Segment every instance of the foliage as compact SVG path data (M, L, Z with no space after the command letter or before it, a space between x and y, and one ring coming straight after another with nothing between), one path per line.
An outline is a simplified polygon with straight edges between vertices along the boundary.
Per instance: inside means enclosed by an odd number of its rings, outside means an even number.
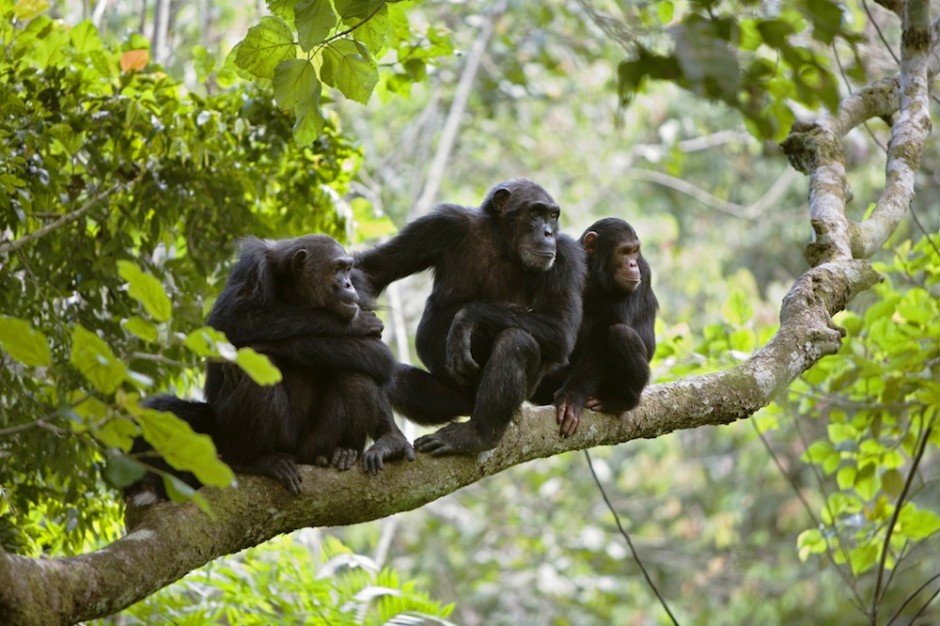
M324 86L334 88L351 100L366 105L380 80L378 59L389 58L383 65L391 69L383 72L383 90L407 94L412 83L425 80L428 64L438 57L451 54L453 49L447 35L428 25L420 38L413 30L402 3L385 0L269 0L272 15L264 16L233 49L230 57L245 76L273 85L274 96L281 108L292 112L296 120L293 129L298 144L306 145L318 137L324 124L321 102Z
M345 239L348 207L339 202L358 166L359 156L332 119L314 144L301 148L292 139L291 122L264 90L247 85L206 97L189 93L159 68L146 65L146 40L134 34L117 50L106 47L89 21L69 28L42 13L42 4L1 0L0 43L5 52L0 79L0 140L6 146L0 161L0 333L2 355L0 411L0 538L5 546L33 553L44 547L77 549L89 534L99 534L113 507L103 484L123 486L141 474L141 464L125 456L135 435L142 433L175 466L193 470L210 485L231 483L232 473L217 460L208 438L194 436L186 424L171 415L140 408L139 397L172 385L185 392L196 378L184 370L209 357L237 362L262 384L271 384L280 374L250 350L235 351L221 334L201 326L235 241L240 235L283 236L319 230ZM168 486L174 491L188 490L179 482Z
M860 39L846 29L841 5L833 0L797 0L769 14L763 7L749 1L727 2L708 0L686 3L660 0L638 6L633 17L649 30L632 42L632 56L619 64L618 79L621 102L628 105L648 80L668 80L707 98L721 101L740 111L752 133L757 137L779 140L786 136L795 118L795 105L816 109L822 105L834 111L839 101L838 80L830 68L824 50L839 38L852 45Z
M836 567L847 565L853 577L872 586L876 605L888 584L884 570L895 571L903 560L917 557L926 541L940 530L940 507L928 497L927 485L918 470L925 458L940 449L940 429L937 420L940 410L940 252L926 237L913 246L909 241L897 246L891 262L877 264L887 279L873 290L879 299L860 314L848 310L835 319L849 334L837 358L824 359L790 388L786 401L761 422L764 429L773 429L782 415L808 415L825 423L825 434L811 443L802 457L819 475L829 477L826 482L831 490L818 513L820 524L801 533L798 542L801 560L828 555Z
M453 611L453 605L443 605L430 599L413 581L401 581L395 571L378 567L372 559L354 553L333 537L325 537L320 550L297 537L276 539L264 545L212 563L115 616L99 623L142 624L164 623L191 624L229 623L234 624L306 624L320 626L380 625L394 623L450 624L444 619Z

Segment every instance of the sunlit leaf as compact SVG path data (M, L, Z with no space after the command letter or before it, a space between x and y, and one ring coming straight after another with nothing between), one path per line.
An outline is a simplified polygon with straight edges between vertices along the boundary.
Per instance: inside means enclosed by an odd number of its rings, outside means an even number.
M260 385L268 386L281 382L282 378L281 372L278 369L265 355L261 354L250 348L240 348L235 360L236 364L251 377L253 381Z
M347 97L363 104L367 103L378 79L378 72L375 62L363 44L349 40L339 40L328 45L323 52L323 65L321 69L321 79L327 84L337 88Z
M78 324L72 331L72 348L69 362L99 391L108 394L112 393L118 388L125 378L126 368L123 362L119 360L108 345L93 333Z
M265 15L257 25L249 29L245 38L241 42L235 60L236 65L259 78L273 78L275 69L280 62L297 57L292 31L285 21L277 17Z
M36 330L25 320L6 316L0 316L0 348L14 359L28 366L49 367L53 361L47 338L40 331Z
M333 10L330 0L302 0L294 7L295 20L298 36L299 44L304 51L308 51L318 44L323 42L329 33L336 25L338 21L337 17Z
M128 282L128 294L143 305L146 311L157 321L166 321L171 317L172 307L161 282L151 274L142 270L132 263L122 260L118 262L119 275Z
M144 70L149 62L149 49L138 49L136 50L130 50L122 54L119 62L121 70L126 73L134 71L140 71Z

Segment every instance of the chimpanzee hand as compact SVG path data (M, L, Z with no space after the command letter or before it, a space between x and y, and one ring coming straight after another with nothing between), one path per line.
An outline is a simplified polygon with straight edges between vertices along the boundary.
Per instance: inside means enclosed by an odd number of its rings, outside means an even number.
M349 323L350 336L368 337L381 338L384 327L383 323L375 313L371 311L360 310L356 316Z
M480 376L480 366L473 358L471 351L471 339L474 325L467 320L463 309L453 319L448 335L446 344L445 361L446 368L454 380L463 385L471 385Z
M582 407L585 401L582 395L561 388L554 396L554 403L556 410L556 421L560 427L560 435L563 437L569 437L576 432L581 420L582 414Z
M369 448L365 452L362 457L363 470L374 475L384 468L384 461L400 458L404 458L410 461L415 461L415 451L411 444L396 428L395 431L382 436Z

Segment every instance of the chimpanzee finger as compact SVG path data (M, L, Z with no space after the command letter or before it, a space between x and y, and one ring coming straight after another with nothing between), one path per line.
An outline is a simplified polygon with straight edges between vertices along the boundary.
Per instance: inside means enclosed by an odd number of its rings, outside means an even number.
M567 402L562 402L558 403L555 407L556 415L556 423L560 425L562 424L567 410Z
M406 444L403 450L404 456L408 461L412 462L416 459L416 455L414 447L406 442Z
M315 458L314 464L319 467L329 467L331 463L327 457L320 455Z

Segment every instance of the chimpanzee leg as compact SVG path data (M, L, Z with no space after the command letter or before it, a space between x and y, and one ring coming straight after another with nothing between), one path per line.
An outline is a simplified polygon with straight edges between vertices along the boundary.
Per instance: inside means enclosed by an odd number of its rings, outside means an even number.
M301 438L297 453L298 462L326 467L331 465L341 470L347 470L354 464L365 444L367 432L366 425L371 418L372 400L365 396L374 393L375 384L368 376L352 371L345 371L337 374L322 383L325 387L319 403L310 407L307 413L307 426Z
M398 365L389 393L392 405L403 415L412 421L422 425L432 425L446 423L462 415L469 415L474 408L473 390L456 384L421 369L405 365Z
M415 443L416 449L436 455L455 454L471 455L495 447L515 412L530 393L537 381L540 370L540 352L538 344L531 334L519 328L509 328L501 332L497 337L490 357L484 365L470 422L451 424L430 435L419 438Z
M369 429L368 435L373 439L373 445L368 448L363 455L363 468L368 472L375 474L384 468L384 461L403 457L412 462L415 458L415 453L413 447L398 427L394 419L387 389L376 385L373 396L374 403L371 421L368 425Z
M609 363L610 368L598 391L598 398L605 412L618 413L634 409L639 403L640 396L650 377L650 368L647 360L646 347L639 335L633 328L625 324L615 324L610 327L608 348L610 356Z
M216 428L213 438L222 457L237 472L267 476L273 478L294 494L300 492L300 477L292 453L299 435L300 421L287 389L289 381L272 386L259 386L233 366L225 365L233 370L225 372L225 382L218 388L219 393L212 406L216 416Z

